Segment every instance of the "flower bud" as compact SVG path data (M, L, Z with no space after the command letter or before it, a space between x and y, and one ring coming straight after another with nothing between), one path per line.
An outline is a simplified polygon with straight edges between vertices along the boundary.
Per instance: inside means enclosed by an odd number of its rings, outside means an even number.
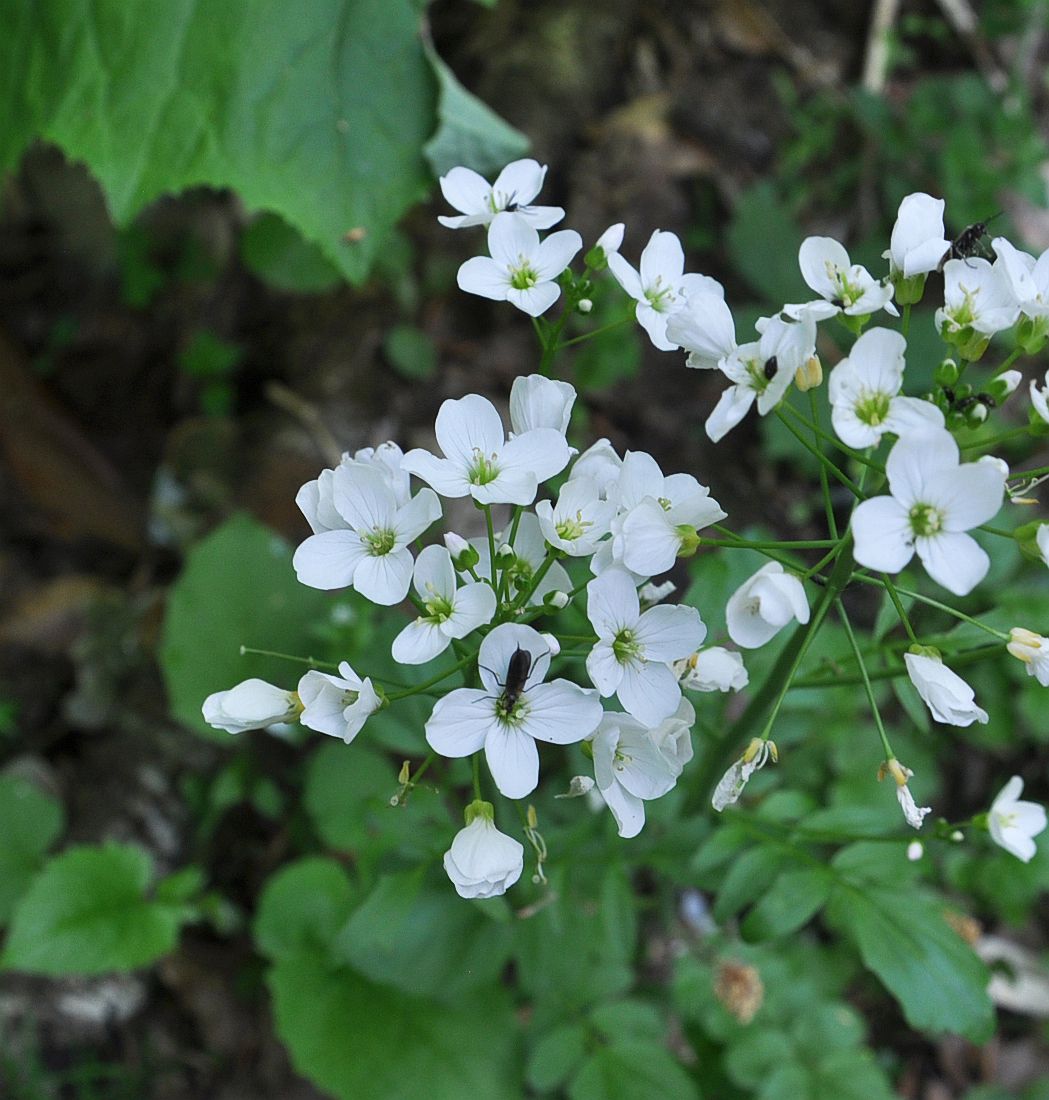
M960 375L959 369L956 361L950 357L941 362L934 372L934 379L937 385L942 386L954 386L957 382Z
M804 392L819 386L823 380L823 374L821 362L818 356L813 355L795 372L795 384L798 390Z
M565 608L568 604L570 599L569 594L558 590L554 590L545 594L543 602L544 604L560 610Z
M452 532L444 534L444 542L456 569L461 572L465 572L475 567L479 560L478 550L460 536Z
M504 561L515 557L515 553L513 547L508 543L501 543L496 550L496 555L497 559Z
M1049 334L1049 317L1041 317L1033 318L1022 315L1016 329L1016 339L1017 343L1027 355L1036 355L1042 350Z
M557 638L551 633L546 632L539 635L547 645L550 653L551 657L557 656L561 652L561 647Z
M900 305L911 305L920 301L923 295L926 279L926 274L919 274L909 277L903 277L899 271L893 272L892 279L894 287L894 295L896 303Z
M1029 675L1034 676L1042 686L1049 686L1049 638L1037 634L1025 628L1015 627L1010 630L1010 640L1006 647L1010 654L1023 662Z
M1019 370L1007 370L992 380L985 388L987 393L999 402L1003 401L1015 391L1024 377Z
M924 853L924 849L923 844L919 841L915 840L909 844L906 851L907 859L913 863L921 859Z
M966 422L968 427L972 428L976 428L986 421L988 414L988 407L982 402L975 402L966 412Z
M577 303L576 308L580 314L587 315L593 310L593 301L588 298L583 298Z

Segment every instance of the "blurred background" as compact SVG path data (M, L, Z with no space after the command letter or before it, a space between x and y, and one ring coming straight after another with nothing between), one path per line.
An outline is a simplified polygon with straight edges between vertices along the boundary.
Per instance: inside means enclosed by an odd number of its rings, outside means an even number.
M463 159L488 174L523 154L550 166L541 201L562 205L589 247L609 223L626 222L624 253L633 263L655 228L681 236L691 269L723 281L741 333L772 304L805 299L795 257L803 235L826 232L877 272L900 198L917 189L945 197L949 235L983 219L1036 254L1049 247L1046 203L1049 7L1043 0L921 0L857 5L805 0L605 0L445 0L399 17L407 32L373 22L342 81L367 81L368 57L394 74L376 128L406 149L410 170L365 146L303 143L320 176L344 156L359 191L345 210L333 196L339 173L320 185L267 128L270 87L240 99L217 127L211 168L175 108L141 142L149 162L130 175L119 162L130 108L104 33L95 46L102 75L69 92L51 120L30 118L42 56L75 68L91 35L64 5L1 3L12 52L0 228L0 750L9 847L0 826L0 922L53 849L112 840L144 849L157 876L195 866L205 887L200 918L155 966L95 978L0 974L0 1097L305 1099L343 1094L297 1044L293 1060L273 1029L264 958L250 932L263 883L293 858L334 851L345 866L379 864L410 832L380 816L411 731L387 729L374 754L378 794L355 771L324 790L316 777L339 763L314 741L209 732L198 717L202 697L256 673L291 685L295 667L239 657L238 645L350 659L376 649L385 630L353 599L326 597L296 585L287 555L309 531L293 503L297 488L346 451L388 440L428 447L439 402L473 391L505 403L513 377L536 369L535 333L522 313L457 291L457 265L483 250L483 233L443 230L435 175ZM782 537L824 537L811 472L773 425L751 418L713 453L701 427L721 388L713 377L685 371L631 325L585 345L564 364L580 392L574 439L652 451L666 470L688 470L712 488L738 530L758 521ZM885 1082L921 1100L1022 1095L1049 1072L1042 1024L1023 1008L981 1052L957 1039L927 1039L908 1029L882 995L851 998ZM1001 676L990 687L1004 716L959 758L935 748L960 815L1012 770L1042 777L1030 796L1047 797L1044 704ZM627 875L646 915L619 964L659 1004L671 995L670 959L687 881L661 894L640 862ZM954 871L953 887L983 921L1024 925L1029 949L1045 955L1046 914L1033 906L1049 870L1038 861L1020 886L986 862ZM284 24L270 5L233 4L213 45L249 72L267 19L278 23L262 46L294 86L303 67L357 48L357 24L333 45L320 24L318 53L281 53ZM410 80L398 67L422 41L496 115L455 131L454 91L436 60ZM687 1065L729 1040L677 1011L668 1048ZM29 785L43 799L37 840L14 853L15 794ZM718 1070L703 1086L710 1097L765 1096L761 1082ZM522 1084L518 1049L515 1084L460 1095L562 1095L541 1073ZM624 300L613 287L597 299L594 324L620 316ZM125 25L122 48L170 53L161 32L138 42ZM329 20L375 4L323 4ZM313 213L288 198L298 172ZM301 101L331 115L320 84ZM798 955L781 979L790 986L809 965ZM528 1030L528 996L506 1018ZM250 175L253 155L285 176ZM355 1095L414 1095L406 1084ZM372 818L352 810L367 796ZM846 999L847 973L831 992Z

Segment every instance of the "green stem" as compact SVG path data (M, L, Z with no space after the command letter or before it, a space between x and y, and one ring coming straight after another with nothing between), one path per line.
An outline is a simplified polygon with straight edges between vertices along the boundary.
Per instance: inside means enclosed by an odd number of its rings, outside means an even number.
M809 451L838 481L850 490L854 496L860 497L861 493L851 479L805 437L785 415L781 407L776 409L776 414L780 421L805 449Z
M860 674L879 735L883 745L886 760L893 760L895 756L888 739L877 705L872 684L859 646L843 604L839 596L835 601L843 625L860 670Z
M472 771L473 787L475 800L482 801L482 796L480 780L480 753L474 753L472 757Z
M826 519L829 533L836 542L838 538L837 524L830 492L829 481L826 469L821 462L819 469L819 475ZM808 394L811 416L814 429L818 423L818 409L814 389L809 389ZM822 454L822 449L819 445L819 434L814 432L816 444Z
M497 601L501 602L504 577L496 557L494 526L490 504L481 506L485 516L487 539L490 557L490 583L496 593Z
M790 413L822 440L828 443L844 454L863 466L873 468L884 473L884 466L869 457L869 453L864 453L846 445L832 435L823 430L816 421L810 419L802 413L788 401L781 404L780 408Z
M700 536L700 545L704 547L718 547L756 550L775 549L817 549L836 548L839 544L839 539L783 541L753 541L742 538L730 540L718 540Z
M978 440L962 446L961 451L969 451L979 449L989 449L1016 438L1029 435L1031 430L1027 427L1013 429L988 439Z
M303 657L275 651L254 648L241 645L239 651L241 656L250 655L258 655L304 664L314 669L323 668L338 670L338 663L334 662L320 661L311 657Z
M559 343L554 351L559 351L590 339L611 330L615 329L633 321L635 316L634 312L632 309L630 314L596 329L592 331Z
M422 693L464 668L468 664L476 660L476 653L470 653L458 660L454 665L424 682L406 690L388 695L386 700L392 703L411 696Z
M962 612L933 598L911 590L896 586L897 593L907 596L921 603L935 608L972 625L995 637L1004 641L1009 641L1009 635L997 630ZM861 573L856 573L852 579L860 582L874 585L885 588L885 582L877 578L866 576Z
M988 524L982 524L978 529L994 535L1012 540L1015 540L1014 532L1003 529L994 527Z
M822 677L814 676L794 681L790 690L797 690L853 686L864 683L863 676ZM987 657L1001 653L1001 645L995 644L959 652L955 654L946 654L953 666L960 667L975 663ZM896 665L890 668L867 671L868 680L889 680L909 675L905 665Z
M901 322L901 332L905 340L908 338L909 332L911 313L911 303L904 304L903 314Z
M880 573L884 582L886 590L912 643L916 645L920 644L916 636L909 619L893 583L885 573Z

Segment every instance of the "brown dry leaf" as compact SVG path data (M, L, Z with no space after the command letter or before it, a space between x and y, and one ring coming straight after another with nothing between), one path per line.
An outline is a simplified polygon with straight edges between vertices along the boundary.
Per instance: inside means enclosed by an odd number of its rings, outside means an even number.
M19 351L0 333L0 450L21 490L45 516L51 533L67 541L90 536L134 552L142 548L144 540L143 516L115 471L30 373Z
M47 655L60 655L66 652L83 630L89 609L106 588L97 578L84 575L67 575L58 577L29 590L0 621L0 643L19 645Z

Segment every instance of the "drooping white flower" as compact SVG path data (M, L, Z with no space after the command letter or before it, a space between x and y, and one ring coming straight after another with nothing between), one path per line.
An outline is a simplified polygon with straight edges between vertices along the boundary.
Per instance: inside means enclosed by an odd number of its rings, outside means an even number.
M235 734L292 720L301 712L301 705L295 692L282 689L257 678L251 678L230 689L210 694L203 703L202 711L205 721L213 727Z
M564 230L553 233L541 241L535 228L518 218L516 214L499 214L493 219L488 232L489 257L473 257L464 262L459 269L456 281L461 290L493 300L508 301L532 317L537 317L551 307L560 295L560 287L556 279L567 268L582 245L581 237L573 230Z
M691 742L688 732L695 715L676 714L651 730L629 715L611 712L605 714L591 740L596 786L615 819L620 837L628 838L638 835L645 822L644 801L661 797L674 787L684 765L691 756ZM665 742L669 751L660 750Z
M741 345L718 363L718 368L735 384L725 391L706 422L705 429L710 440L717 442L741 421L756 400L759 414L764 416L779 404L799 369L813 356L815 350L816 324L811 311L806 310L797 320L791 320L779 315L759 321L759 341Z
M996 269L984 258L951 259L943 266L944 284L944 306L936 311L935 324L945 339L969 330L986 337L1011 327L1018 319L1019 309L1001 269Z
M546 564L550 553L537 516L532 511L521 514L512 546L508 543L510 528L496 534L495 541L497 548L497 568L508 580L510 597L515 597L526 590L533 590L528 602L532 606L542 605L551 593L568 592L573 586L564 567L557 562ZM486 537L470 541L479 556L474 570L481 579L492 580L490 549ZM545 566L547 570L533 589L536 573Z
M859 503L852 516L855 560L868 568L891 573L900 572L916 552L931 577L956 595L966 595L985 577L990 561L981 547L965 532L991 519L1000 508L1004 492L1004 475L994 464L979 462L960 464L958 444L947 430L932 430L900 438L889 453L886 468L891 496L878 496Z
M926 193L917 192L906 196L901 202L891 236L889 250L883 254L885 258L890 258L890 274L910 278L935 271L952 243L944 235L943 213L945 204L943 199L936 199Z
M534 374L516 377L511 389L509 406L512 434L516 436L535 429L554 429L564 436L568 430L572 409L577 396L575 388L569 383Z
M1044 807L1039 804L1018 799L1025 786L1021 777L1013 776L997 796L990 809L987 821L989 831L994 842L1024 862L1029 862L1036 852L1036 845L1033 839L1047 827L1047 816Z
M994 267L998 269L1016 305L1023 314L1033 319L1049 315L1049 251L1044 252L1037 260L1031 255L1017 249L1004 237L993 238L992 245L997 257Z
M753 738L744 752L729 768L718 783L712 796L712 807L720 813L726 806L736 803L741 796L747 783L755 771L763 767L770 758L774 763L778 762L778 751L775 742L767 739Z
M414 571L414 586L426 612L404 628L393 641L392 650L394 660L402 664L422 664L444 652L453 640L465 637L480 626L490 622L496 612L497 600L491 585L483 582L472 582L458 587L450 552L443 546L430 545L421 551L416 561Z
M550 651L538 632L528 625L507 623L495 627L482 641L478 655L478 666L483 688L457 688L437 701L425 728L427 743L440 755L455 758L469 756L483 748L491 774L500 792L510 798L524 798L538 785L539 757L535 741L566 745L586 739L597 727L603 711L597 694L563 679L543 683L550 664ZM506 680L513 661L519 671L523 659L528 673L518 683ZM522 659L515 656L519 651L529 656Z
M1006 647L1009 653L1018 659L1025 665L1027 673L1037 679L1040 685L1049 687L1049 638L1037 634L1025 628L1015 627L1010 630L1010 640Z
M947 667L938 656L918 654L908 652L904 656L907 671L911 681L936 721L965 728L975 722L988 723L988 713L975 704L975 694L972 688L959 676Z
M501 212L511 212L513 216L538 230L550 228L564 217L563 208L530 205L541 189L547 169L531 159L521 159L506 165L491 185L475 171L464 167L455 167L439 180L442 193L450 205L462 213L457 216L438 216L438 221L444 226L455 229L488 224Z
M545 500L537 503L535 510L543 534L549 544L571 556L588 556L594 553L600 540L607 535L615 507L611 502L600 500L597 483L585 478L575 478L566 482L559 493L556 506Z
M666 351L676 350L677 345L667 337L667 323L670 316L683 306L687 297L702 290L723 295L723 290L718 282L706 276L684 273L684 253L677 235L656 229L641 255L639 272L617 252L608 256L609 269L625 292L637 302L636 317L656 348Z
M403 468L424 480L442 496L453 498L470 495L480 504L508 503L526 505L533 501L539 484L561 471L570 458L565 436L555 428L536 428L522 433L507 441L501 418L492 403L480 395L469 394L461 399L444 401L437 415L435 426L437 441L445 457L440 458L421 448L410 450L401 463Z
M641 612L637 592L629 575L620 568L610 568L588 584L588 617L599 639L587 657L586 666L592 682L604 698L615 694L629 713L647 726L654 726L674 713L681 701L681 688L668 664L695 650L705 637L706 629L696 609L690 607L660 605Z
M696 531L726 518L726 514L706 487L689 474L679 473L665 477L655 459L645 452L626 452L614 495L619 519L613 523L614 542L611 557L639 576L653 576L672 568L679 553L695 550Z
M674 669L683 688L700 692L735 692L743 689L749 682L749 676L739 653L718 646L714 646L697 652L682 660L675 662Z
M908 781L914 774L912 770L902 765L894 756L885 762L879 772L879 780L886 774L892 777L896 785L897 798L907 824L916 829L920 829L926 816L931 812L931 807L918 807L908 787Z
M943 412L929 401L899 395L903 380L905 340L899 333L883 328L873 328L862 334L855 343L848 357L840 362L831 373L828 389L832 410L832 423L840 439L849 446L859 448L875 447L886 431L901 435L931 427L944 427Z
M721 360L732 354L737 346L732 314L721 292L700 291L689 296L681 309L669 317L667 324L667 338L689 353L686 359L686 366L698 369L715 369Z
M802 624L809 622L810 611L802 582L797 577L786 573L779 562L769 562L755 573L734 592L726 606L726 624L730 638L738 645L749 649L758 648L765 644L793 619Z
M467 807L465 812L466 826L457 833L443 859L444 867L459 896L468 899L499 896L518 881L523 870L524 860L524 848L518 841L498 830L494 824L494 806L477 799Z
M298 686L298 692L304 708L299 720L309 728L341 739L347 744L353 741L369 716L381 706L381 700L369 677L361 679L347 662L340 662L338 676L311 670L302 677Z
M421 535L441 514L440 502L431 489L425 489L401 505L386 476L372 465L354 462L336 467L332 479L331 499L335 511L344 523L344 529L322 531L307 538L297 549L292 560L298 579L310 587L327 590L351 586L368 599L381 605L393 605L404 598L410 584L413 562L408 544Z
M1032 406L1043 421L1049 425L1049 370L1045 376L1045 386L1039 387L1034 379L1030 381L1030 395Z
M892 302L893 285L875 280L863 266L852 264L847 251L841 243L830 237L811 236L804 240L799 251L799 264L803 280L827 303L807 303L801 306L787 305L784 312L794 315L807 308L817 310L817 320L840 311L850 316L865 316L882 309L894 316L899 314Z

